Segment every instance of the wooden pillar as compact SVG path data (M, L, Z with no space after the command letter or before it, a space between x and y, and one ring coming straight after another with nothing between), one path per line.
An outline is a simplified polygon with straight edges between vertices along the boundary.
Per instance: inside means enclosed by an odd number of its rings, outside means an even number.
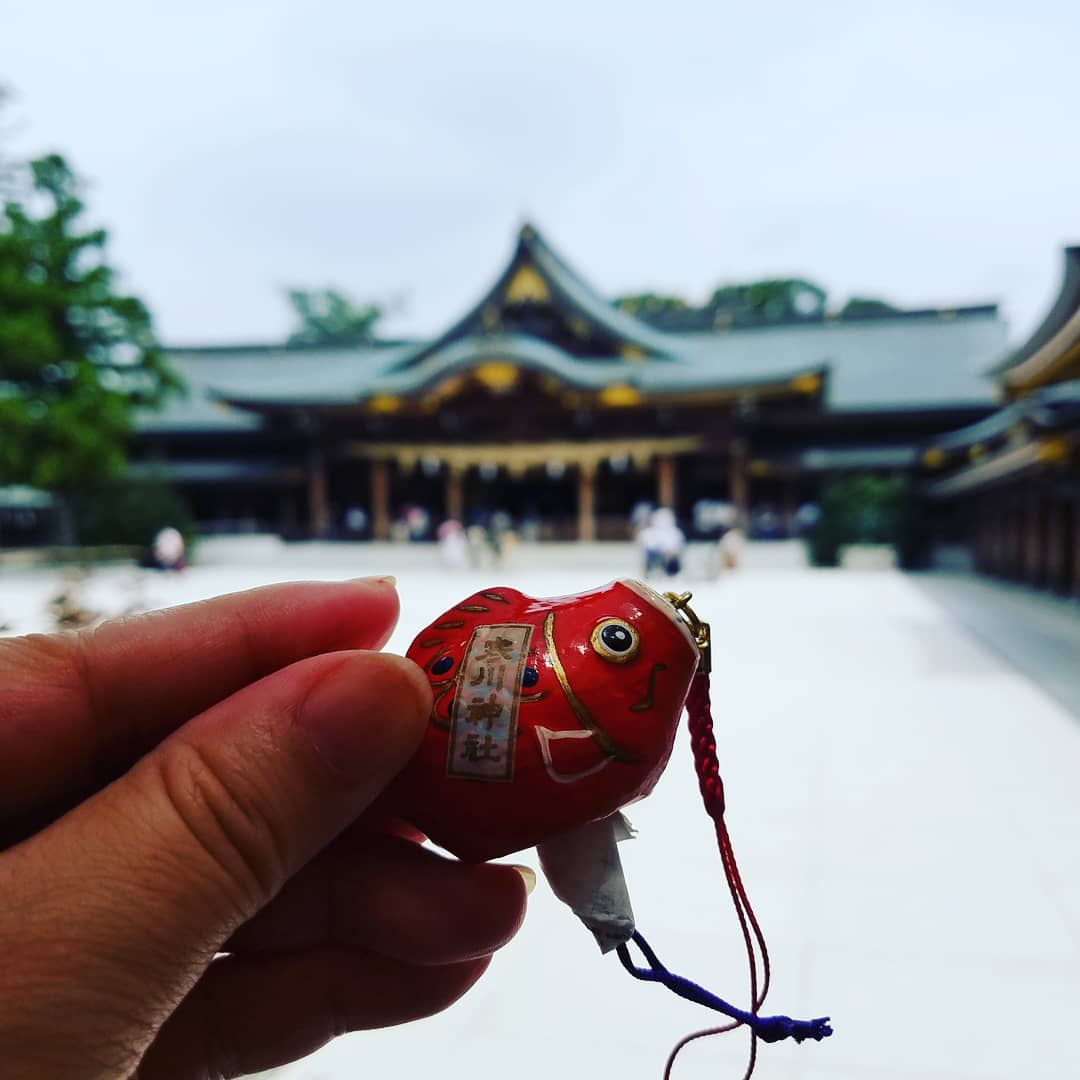
M1022 547L1023 531L1022 510L1015 497L1010 493L1005 510L1007 523L1006 528L1006 559L1005 576L1012 581L1021 578L1022 558Z
M386 540L390 538L389 490L390 486L389 461L381 460L372 460L371 465L370 483L372 527L372 534L375 540Z
M784 482L783 491L783 513L785 533L789 538L797 535L796 528L796 518L799 504L796 479L789 478Z
M593 541L596 535L595 494L595 465L591 464L581 464L578 468L578 539L582 541Z
M994 534L990 552L990 573L999 578L1003 576L1005 565L1005 513L1004 502L996 491L990 498L990 511L993 523Z
M1067 540L1069 569L1069 591L1080 598L1080 496L1074 496L1069 507L1071 518L1067 531Z
M676 477L675 460L672 455L663 455L658 458L657 465L657 502L658 506L676 510Z
M1023 506L1024 525L1023 558L1022 580L1029 585L1041 584L1042 535L1041 524L1041 499L1038 493L1032 492L1025 498Z
M325 454L321 446L315 445L309 449L307 461L308 535L314 539L324 538L327 533L329 524Z
M749 497L749 489L746 465L746 441L737 437L732 439L729 445L729 488L730 498L736 509L736 525L745 532L749 527L750 512Z
M464 471L457 466L448 465L446 475L446 516L464 524L465 514L464 481Z
M1066 586L1065 577L1066 573L1065 528L1064 515L1067 508L1059 501L1048 497L1045 506L1045 525L1043 567L1044 571L1044 584L1053 591L1062 591Z

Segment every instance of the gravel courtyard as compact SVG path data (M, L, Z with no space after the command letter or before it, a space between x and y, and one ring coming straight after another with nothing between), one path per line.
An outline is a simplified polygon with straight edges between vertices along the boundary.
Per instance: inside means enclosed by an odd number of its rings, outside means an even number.
M762 1046L757 1077L790 1079L1019 1080L1026 1077L1080 1077L1076 1018L1080 986L1080 719L981 640L914 580L889 570L812 571L764 558L718 581L685 581L714 634L713 701L732 835L745 881L770 943L775 979L766 1012L832 1017L837 1034L822 1044ZM711 1022L711 1015L659 988L633 982L551 895L541 877L524 928L470 995L443 1016L396 1030L353 1035L274 1075L291 1080L328 1080L346 1077L547 1080L559 1076L657 1080L669 1047L680 1035ZM105 611L163 606L277 580L398 573L402 621L388 648L402 652L415 632L474 588L506 583L538 596L571 592L637 572L631 548L568 548L536 560L523 551L513 568L451 575L440 570L430 549L329 545L233 547L207 544L203 563L173 578L114 568L97 572L84 591L85 606ZM622 850L639 925L671 968L742 1004L747 991L741 941L683 736L657 792L629 812L639 836ZM0 572L0 620L13 632L47 629L46 603L59 587L55 571ZM692 1044L675 1070L676 1080L738 1080L747 1040L737 1033Z

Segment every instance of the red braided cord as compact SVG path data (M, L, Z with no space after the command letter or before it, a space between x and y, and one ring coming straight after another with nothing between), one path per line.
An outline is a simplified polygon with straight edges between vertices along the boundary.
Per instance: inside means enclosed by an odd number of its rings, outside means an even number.
M738 869L724 817L725 799L723 783L720 775L711 710L709 676L699 672L692 681L686 704L695 766L706 811L713 820L719 849L726 878L743 935L749 966L752 1011L757 1012L761 1007L768 992L771 974L768 951L762 930L751 906ZM672 1050L665 1067L664 1080L669 1080L676 1057L687 1044L699 1038L732 1030L741 1025L737 1022L694 1032L680 1040ZM757 1036L752 1033L749 1060L743 1080L750 1080L755 1068L757 1051ZM761 955L762 978L760 994L758 990L758 950Z

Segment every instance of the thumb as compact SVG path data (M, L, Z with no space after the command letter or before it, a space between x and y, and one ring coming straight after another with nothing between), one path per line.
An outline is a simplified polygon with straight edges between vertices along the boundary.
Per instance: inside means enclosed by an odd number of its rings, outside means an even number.
M283 883L350 823L375 799L416 750L430 706L430 690L418 667L402 658L380 653L345 652L303 660L254 683L184 725L121 778L36 837L0 857L0 882L16 893L15 916L0 933L0 950L18 950L32 969L62 956L64 970L28 984L45 988L54 1022L68 1015L98 1017L106 1027L127 1024L130 1032L112 1031L119 1056L135 1060L229 935L277 894ZM22 1016L36 1014L24 997Z

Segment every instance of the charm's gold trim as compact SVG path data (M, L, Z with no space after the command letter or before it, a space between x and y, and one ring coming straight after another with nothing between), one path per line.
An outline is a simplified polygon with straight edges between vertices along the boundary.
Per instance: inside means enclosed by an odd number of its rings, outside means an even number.
M621 749L608 734L594 720L587 707L576 694L570 684L564 667L559 656L554 637L554 612L549 612L544 621L544 635L551 665L561 688L576 718L583 728L592 733L599 748L610 757L621 762L628 763L635 761L634 757Z
M630 711L637 712L643 712L653 708L654 702L655 679L658 672L667 670L667 665L661 662L653 663L649 676L647 694L642 700L630 706Z
M709 624L701 620L688 604L693 595L690 591L679 594L667 591L662 595L677 611L692 633L700 654L699 673L708 675L711 670L711 630Z

